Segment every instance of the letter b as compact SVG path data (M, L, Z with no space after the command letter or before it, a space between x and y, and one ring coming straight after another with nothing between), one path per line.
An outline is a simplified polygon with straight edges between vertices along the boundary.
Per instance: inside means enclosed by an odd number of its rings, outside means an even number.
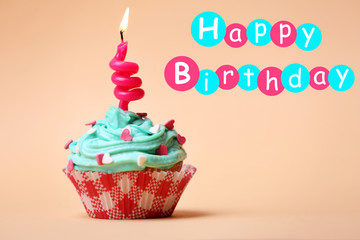
M175 90L180 91L186 91L194 87L199 79L199 69L197 65L191 58L183 56L178 56L169 61L170 62L166 65L164 73L165 79L168 85Z
M185 84L190 81L190 76L188 72L189 72L189 65L184 62L175 62L175 83L178 84ZM181 76L185 76L185 78L181 80L180 77ZM180 67L184 68L182 69L184 70L180 70Z

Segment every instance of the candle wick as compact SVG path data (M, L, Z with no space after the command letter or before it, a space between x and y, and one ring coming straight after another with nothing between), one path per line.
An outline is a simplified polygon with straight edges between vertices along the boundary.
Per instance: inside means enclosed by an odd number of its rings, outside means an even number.
M120 31L121 42L123 42L123 31Z

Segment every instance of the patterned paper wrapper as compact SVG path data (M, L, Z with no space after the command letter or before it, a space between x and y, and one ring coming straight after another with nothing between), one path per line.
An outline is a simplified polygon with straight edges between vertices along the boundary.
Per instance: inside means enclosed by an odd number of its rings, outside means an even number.
M101 172L72 170L63 169L64 172L74 185L82 201L89 216L94 218L109 219L138 219L147 218L166 217L171 216L185 188L192 177L196 173L196 168L188 164L184 164L180 172L162 171L139 171L123 172L110 174Z

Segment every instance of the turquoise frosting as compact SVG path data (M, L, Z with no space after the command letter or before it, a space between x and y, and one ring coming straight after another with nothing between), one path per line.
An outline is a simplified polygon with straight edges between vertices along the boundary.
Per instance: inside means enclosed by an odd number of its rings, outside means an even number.
M152 133L148 130L154 125L149 118L143 118L130 111L125 111L116 107L112 107L106 112L105 119L98 120L91 131L86 133L79 139L73 142L69 146L70 152L68 159L73 161L75 169L79 170L92 171L111 173L129 171L140 171L147 167L163 169L167 169L186 158L186 153L177 140L177 132L174 130L169 130L161 123L158 133ZM96 159L96 155L109 153L114 162L109 164L99 165ZM124 128L128 128L133 138L132 141L126 141L119 139ZM168 155L157 155L156 150L164 143L168 150ZM146 157L146 160L141 167L137 164L139 156Z

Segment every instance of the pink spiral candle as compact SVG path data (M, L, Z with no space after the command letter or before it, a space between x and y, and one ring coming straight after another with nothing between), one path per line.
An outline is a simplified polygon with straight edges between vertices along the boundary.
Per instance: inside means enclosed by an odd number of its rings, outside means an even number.
M116 98L120 100L119 104L119 108L124 109L122 110L127 111L129 102L141 99L145 95L143 89L139 88L142 84L141 78L137 77L132 77L132 75L138 72L139 67L136 63L124 61L126 56L128 42L121 42L117 49L117 52L115 56L111 61L110 66L115 72L113 73L111 78L113 83L117 85L114 90L114 94Z

